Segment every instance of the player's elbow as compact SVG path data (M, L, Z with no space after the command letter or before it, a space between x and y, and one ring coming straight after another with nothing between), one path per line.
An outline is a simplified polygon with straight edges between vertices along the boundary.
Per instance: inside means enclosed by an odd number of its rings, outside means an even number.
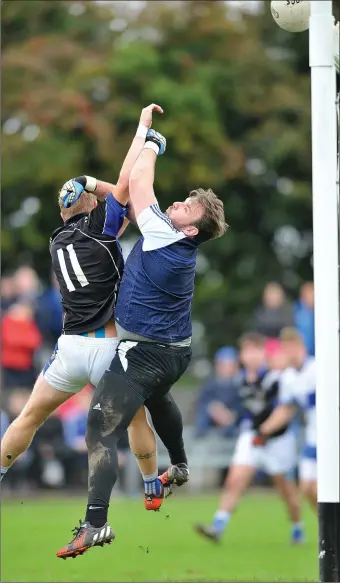
M118 186L123 190L129 191L128 190L129 188L129 184L130 174L124 171L119 174L118 182L117 180L116 188Z
M132 170L129 180L129 187L130 195L133 196L133 194L137 192L143 186L144 182L143 173L141 169L136 168Z
M132 170L131 174L129 178L129 186L130 190L136 187L136 183L137 185L139 180L138 174L134 171L136 170Z

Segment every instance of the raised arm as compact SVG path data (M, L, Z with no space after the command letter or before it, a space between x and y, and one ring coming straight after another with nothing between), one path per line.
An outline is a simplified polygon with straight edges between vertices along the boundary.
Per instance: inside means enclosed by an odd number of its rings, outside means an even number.
M164 112L158 104L152 104L143 109L141 114L138 128L122 166L117 183L115 186L109 183L97 180L97 186L94 192L98 199L99 200L104 200L111 192L119 203L125 206L129 199L129 181L131 172L135 163L145 144L147 133L152 123L152 117L154 110L161 114Z
M122 166L117 184L114 191L114 195L120 203L126 205L129 199L129 181L132 169L145 144L145 140L150 126L151 128L153 112L156 111L161 114L163 114L163 109L158 105L152 104L142 110L139 125L134 139L126 156Z
M111 194L120 205L125 206L129 199L129 180L132 168L143 148L148 131L152 123L152 116L154 111L163 114L162 108L156 104L152 104L142 110L139 124L137 131L122 165L117 183L116 185L102 181L90 176L79 176L68 181L61 189L60 194L64 202L64 207L69 208L78 200L84 190L95 194L99 201L103 201Z
M138 218L139 214L145 209L157 203L153 187L154 182L155 166L157 156L164 153L166 146L165 138L161 134L149 129L144 146L132 169L129 182L130 192L130 200L133 207L136 218Z
M130 178L130 205L133 209L137 224L144 238L143 245L143 251L150 251L162 248L171 244L177 242L185 237L184 233L176 229L167 215L162 212L159 207L154 192L153 183L154 185L155 164L157 156L163 154L166 148L166 140L162 135L150 129L147 134L145 145L134 166Z

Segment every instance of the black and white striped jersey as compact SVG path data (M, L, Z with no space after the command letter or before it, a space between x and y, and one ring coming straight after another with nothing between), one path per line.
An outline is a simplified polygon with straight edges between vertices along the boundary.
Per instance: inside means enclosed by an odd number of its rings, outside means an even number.
M243 409L243 413L241 421L241 428L248 429L258 430L261 424L270 416L274 409L278 404L282 390L282 382L284 373L277 371L262 371L254 382L250 382L244 377L241 385L239 389L239 393L241 400ZM271 437L277 437L284 434L287 430L289 426L288 424L271 435Z
M117 239L117 235L123 223L127 208L119 204L111 194L89 214L83 213L74 216L52 234L50 241L50 251L52 259L53 268L59 284L62 297L63 313L63 330L65 334L78 334L95 330L105 325L114 315L115 303L124 265L121 248Z

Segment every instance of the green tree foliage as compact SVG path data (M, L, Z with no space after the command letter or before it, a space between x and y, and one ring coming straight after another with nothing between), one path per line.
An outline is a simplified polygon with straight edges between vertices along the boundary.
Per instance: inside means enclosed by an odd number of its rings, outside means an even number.
M2 191L3 217L3 267L7 268L24 259L32 259L43 278L49 274L48 238L52 229L59 225L56 197L58 188L70 177L86 173L114 182L135 129L141 107L153 101L162 105L166 113L154 126L166 135L168 142L167 154L157 164L156 190L161 206L180 199L193 187L212 187L224 200L229 231L226 237L202 247L194 306L194 317L205 325L210 349L231 341L242 331L268 280L280 280L293 295L301 280L311 277L311 239L312 217L310 113L310 80L308 62L308 33L288 34L276 27L267 8L264 14L238 14L224 2L146 2L142 11L134 12L128 3L9 1L3 1L3 125L14 119L21 123L17 132L3 132ZM13 216L28 197L39 198L40 209L27 224L13 229Z

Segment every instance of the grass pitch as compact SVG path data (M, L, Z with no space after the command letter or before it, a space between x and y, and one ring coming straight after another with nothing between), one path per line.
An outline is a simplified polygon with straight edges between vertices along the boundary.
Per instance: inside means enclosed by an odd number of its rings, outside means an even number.
M316 519L306 506L302 511L308 540L304 546L292 548L289 543L290 526L281 502L272 494L251 495L245 499L233 517L222 543L216 545L202 539L193 531L192 524L198 521L209 521L216 508L218 497L173 496L164 505L159 513L146 512L143 507L142 500L113 500L110 512L110 522L117 536L113 545L92 549L83 556L64 561L55 557L56 551L71 539L71 529L84 514L85 499L50 499L14 501L3 501L1 526L2 541L1 582L76 582L207 581L283 581L288 582L317 581L317 530Z

